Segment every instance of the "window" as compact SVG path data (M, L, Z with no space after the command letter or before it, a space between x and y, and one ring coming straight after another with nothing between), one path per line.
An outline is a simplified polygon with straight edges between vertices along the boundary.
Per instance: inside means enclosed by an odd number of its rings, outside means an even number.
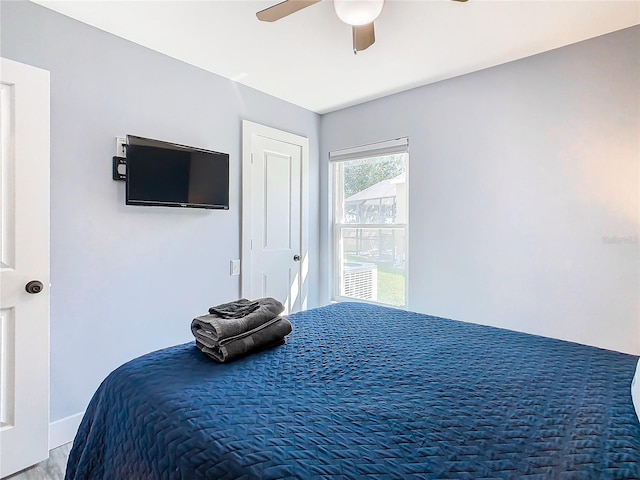
M355 299L397 306L405 306L407 302L407 252L408 192L407 186L408 144L407 138L330 153L332 179L333 213L333 297L338 300Z

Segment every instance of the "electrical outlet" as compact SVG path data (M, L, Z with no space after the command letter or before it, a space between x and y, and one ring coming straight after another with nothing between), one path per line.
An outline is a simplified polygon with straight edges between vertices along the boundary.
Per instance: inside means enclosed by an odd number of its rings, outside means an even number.
M122 137L116 137L116 156L119 157L126 157L126 138Z
M235 276L241 275L240 274L240 260L231 260L230 263L230 275Z

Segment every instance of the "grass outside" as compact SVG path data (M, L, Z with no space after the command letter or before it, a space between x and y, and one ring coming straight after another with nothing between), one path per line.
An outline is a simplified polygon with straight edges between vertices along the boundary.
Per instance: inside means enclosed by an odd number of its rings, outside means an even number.
M405 305L405 278L403 274L386 271L378 269L378 301L384 303L399 306Z

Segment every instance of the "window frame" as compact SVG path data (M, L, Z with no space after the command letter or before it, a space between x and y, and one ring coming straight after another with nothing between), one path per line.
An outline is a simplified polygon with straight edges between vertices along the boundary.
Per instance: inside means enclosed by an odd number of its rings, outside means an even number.
M410 208L409 199L409 168L410 158L407 137L335 151L329 153L328 197L329 203L330 240L329 257L330 283L329 287L330 301L335 302L359 302L380 305L393 308L406 309L409 304L409 217ZM402 305L387 303L379 301L347 296L340 294L343 278L342 256L344 251L343 242L343 230L348 229L382 229L391 230L398 229L404 231L404 301ZM383 224L379 223L338 223L339 218L344 219L344 187L344 181L338 177L344 172L336 164L357 160L379 157L394 154L407 154L404 166L406 192L406 223ZM339 180L342 188L337 188Z

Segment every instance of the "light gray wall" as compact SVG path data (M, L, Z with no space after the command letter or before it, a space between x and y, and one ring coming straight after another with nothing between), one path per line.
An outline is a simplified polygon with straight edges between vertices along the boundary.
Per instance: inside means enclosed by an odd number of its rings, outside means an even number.
M536 56L395 95L322 116L321 128L321 219L328 219L327 166L328 151L404 136L410 137L410 214L409 309L436 315L540 334L640 354L640 211L639 91L640 27L634 27ZM321 301L329 300L328 223L321 222Z
M240 258L241 119L246 119L310 138L311 178L318 178L318 115L116 37L63 16L30 2L1 2L1 56L51 71L51 421L83 411L92 393L106 375L124 361L162 347L192 340L189 326L193 316L204 313L210 305L240 296L239 277L229 276L229 260ZM115 153L115 137L130 133L230 153L230 211L220 211L124 206L124 183L111 180L111 158ZM318 211L310 208L310 305L315 305L317 287ZM315 207L318 197L318 182L311 182L310 199Z
M28 2L0 2L0 55L51 71L51 374L51 420L81 412L101 379L120 363L154 349L190 340L189 321L211 304L239 296L239 278L228 276L229 260L240 256L240 184L241 118L309 137L311 147L310 306L328 301L327 155L330 150L402 136L411 137L410 308L438 315L533 332L639 353L639 156L638 85L639 31L637 27L517 62L399 94L322 117L100 31ZM124 206L124 185L110 179L116 136L130 133L224 151L231 153L231 209L226 212ZM318 165L319 126L322 130L322 165Z

